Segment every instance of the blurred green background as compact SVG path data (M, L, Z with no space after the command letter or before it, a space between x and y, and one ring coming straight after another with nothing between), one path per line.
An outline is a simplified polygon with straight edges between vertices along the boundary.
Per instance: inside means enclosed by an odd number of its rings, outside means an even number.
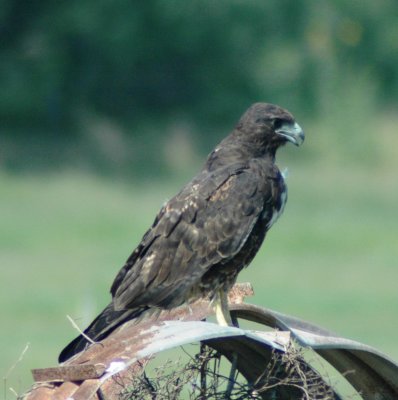
M277 157L280 168L289 167L289 199L284 215L271 231L259 255L239 280L253 282L257 294L249 301L310 320L339 333L374 346L398 360L396 333L398 326L398 172L398 7L395 0L331 1L289 0L250 1L202 0L182 1L148 0L144 2L85 0L64 2L4 0L0 12L0 252L2 323L0 334L1 371L4 398L13 398L10 387L18 393L31 384L30 368L54 366L58 352L76 334L65 316L70 313L83 328L108 302L111 281L150 224L163 202L172 195L198 170L212 147L226 135L249 104L260 101L277 103L291 111L306 131L306 143L301 149L286 147ZM30 345L21 362L14 366L26 344Z

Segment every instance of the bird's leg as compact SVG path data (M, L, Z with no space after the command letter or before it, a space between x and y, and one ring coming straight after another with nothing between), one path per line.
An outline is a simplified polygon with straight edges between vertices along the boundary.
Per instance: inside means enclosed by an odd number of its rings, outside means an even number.
M224 290L218 289L215 301L215 305L216 319L219 325L224 326L234 326L229 309L228 304L228 292ZM226 393L228 399L232 392L234 386L236 370L237 370L238 354L234 351L232 355L231 367L227 389Z
M232 320L231 317L228 306L228 300L227 293L225 290L219 289L217 292L215 300L215 307L216 319L219 325L224 326L233 326Z

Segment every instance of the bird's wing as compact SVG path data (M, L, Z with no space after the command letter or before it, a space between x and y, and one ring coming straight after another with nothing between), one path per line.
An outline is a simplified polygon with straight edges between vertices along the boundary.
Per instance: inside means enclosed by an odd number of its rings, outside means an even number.
M116 310L144 305L165 307L174 306L173 301L182 297L188 289L197 283L210 267L218 263L232 258L242 247L252 230L265 204L271 197L271 186L267 180L248 169L235 169L233 173L211 174L193 181L165 205L157 216L153 225L144 236L140 244L130 257L115 279L111 289Z

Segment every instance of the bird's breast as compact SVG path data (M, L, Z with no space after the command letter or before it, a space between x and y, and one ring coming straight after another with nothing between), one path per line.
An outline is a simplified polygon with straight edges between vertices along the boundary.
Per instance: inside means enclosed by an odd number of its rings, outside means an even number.
M272 190L272 201L266 204L264 208L262 217L265 221L266 229L269 230L283 212L287 199L287 188L284 181L282 175L279 175L277 180L274 183Z

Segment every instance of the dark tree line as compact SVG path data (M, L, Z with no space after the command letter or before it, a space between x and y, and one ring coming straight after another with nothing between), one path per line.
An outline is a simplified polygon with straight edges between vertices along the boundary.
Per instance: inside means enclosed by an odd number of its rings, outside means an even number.
M305 116L321 116L327 114L330 102L338 99L342 93L333 89L349 84L351 78L359 75L374 88L377 103L382 107L389 107L398 101L398 52L397 45L398 7L394 0L333 1L295 0L244 1L236 0L195 0L187 2L179 0L116 1L92 0L48 1L4 0L0 16L0 101L1 135L0 166L12 168L35 162L47 155L50 162L61 163L69 159L71 143L77 146L82 155L95 158L95 150L84 140L86 128L82 122L87 114L111 121L119 126L126 136L140 141L144 152L161 134L161 127L168 126L175 120L183 120L201 132L199 143L214 142L214 130L228 128L249 104L258 100L275 102ZM141 138L146 127L154 132L150 139ZM30 157L22 157L27 146Z

